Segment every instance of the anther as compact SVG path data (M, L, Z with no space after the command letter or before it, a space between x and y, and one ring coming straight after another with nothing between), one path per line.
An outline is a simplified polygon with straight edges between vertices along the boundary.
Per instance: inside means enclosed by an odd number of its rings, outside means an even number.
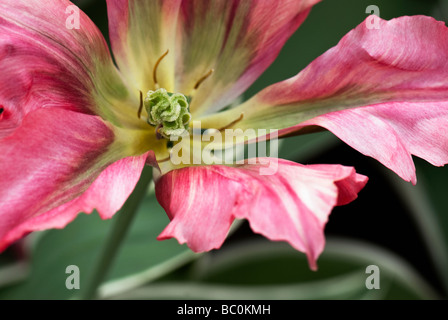
M227 125L217 130L221 132L222 131L231 127L243 119L244 115L244 113L240 113L242 114L238 118Z
M143 94L141 90L140 93L140 104L137 115L138 115L139 120L140 119L143 106Z
M167 161L171 159L171 157L169 156L160 160L157 160L157 163L162 163Z
M163 127L163 124L158 124L155 129L156 137L159 140L163 138L163 136L160 131L160 129L164 128Z
M169 48L157 61L154 66L153 73L153 80L155 88L157 89L159 88L157 78L157 70L160 63L166 56L169 52Z
M214 72L214 69L210 69L208 72L197 81L194 87L194 90L197 90L202 83Z

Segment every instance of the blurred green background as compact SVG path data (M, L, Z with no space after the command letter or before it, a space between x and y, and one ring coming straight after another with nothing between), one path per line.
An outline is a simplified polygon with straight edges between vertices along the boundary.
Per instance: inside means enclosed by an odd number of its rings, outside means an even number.
M310 271L304 255L281 243L270 242L252 233L246 223L242 223L232 234L221 249L207 254L195 254L173 240L159 242L154 239L168 223L168 219L150 191L105 282L100 289L100 298L139 299L183 299L187 298L220 299L439 299L448 297L448 168L435 168L416 158L418 182L417 187L402 181L376 161L362 155L340 142L328 132L285 139L281 144L280 157L303 163L338 163L355 167L359 173L369 176L370 181L354 203L334 209L326 228L327 244L325 251L318 261L319 268L317 272ZM0 299L72 299L80 296L111 225L112 221L102 221L95 213L89 216L82 214L64 230L52 230L33 235L13 246L0 255ZM430 15L440 20L448 19L447 2L422 0L325 0L314 8L306 21L288 42L275 62L245 94L246 99L268 85L293 76L314 59L337 43L343 35L367 18L366 7L373 4L378 6L383 19L419 14ZM74 1L91 17L107 37L107 21L105 1ZM77 265L81 272L81 290L68 290L65 286L67 275L64 271L68 265ZM379 290L368 290L365 285L367 265L378 265L381 273Z

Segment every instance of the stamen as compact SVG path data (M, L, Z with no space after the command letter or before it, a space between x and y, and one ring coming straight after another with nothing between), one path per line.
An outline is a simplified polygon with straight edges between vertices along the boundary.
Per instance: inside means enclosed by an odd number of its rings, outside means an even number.
M169 156L165 158L160 160L157 160L157 163L160 163L165 162L169 160L170 160L170 156Z
M197 90L202 83L214 72L214 69L210 69L206 74L197 81L194 87L194 90Z
M159 58L154 66L153 73L153 80L155 88L157 89L159 88L157 78L157 70L160 63L163 59L169 52L169 49Z
M140 93L140 104L137 115L138 115L139 120L140 119L143 106L143 94L141 90Z
M155 129L156 137L159 140L163 138L163 136L160 131L163 127L163 123L162 125L161 123L157 125Z
M221 132L222 131L231 127L243 119L244 115L244 113L241 113L240 117L233 121L227 125L217 130Z

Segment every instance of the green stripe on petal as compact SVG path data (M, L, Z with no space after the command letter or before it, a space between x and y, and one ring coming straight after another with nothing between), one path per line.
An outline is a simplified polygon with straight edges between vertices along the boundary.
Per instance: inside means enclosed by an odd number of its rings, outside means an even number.
M349 33L334 47L315 60L305 69L294 77L268 87L240 106L218 114L202 118L202 126L208 128L220 128L229 124L243 114L242 120L235 123L231 128L250 129L278 129L284 134L301 129L300 123L327 113L354 108L391 102L409 102L448 101L448 29L443 22L438 22L429 17L418 16L399 18L388 21L380 20L380 29L369 29L366 21Z
M153 78L153 70L157 61L167 49L174 50L175 44L175 39L174 35L178 19L178 14L181 0L157 0L145 1L123 0L107 0L109 23L109 30L113 52L119 68L128 82L138 90L145 92L155 89ZM169 53L158 66L158 81L160 86L172 92L174 91L174 68L175 54Z
M181 42L182 46L177 69L182 70L176 79L176 91L194 96L191 106L191 110L194 115L208 114L221 109L230 103L244 92L274 60L285 42L300 25L306 17L311 7L319 1L307 0L267 0L263 1L251 0L240 1L219 0L215 1L182 1L182 13L179 17L182 24ZM203 83L197 91L193 90L194 84L212 69L214 73Z

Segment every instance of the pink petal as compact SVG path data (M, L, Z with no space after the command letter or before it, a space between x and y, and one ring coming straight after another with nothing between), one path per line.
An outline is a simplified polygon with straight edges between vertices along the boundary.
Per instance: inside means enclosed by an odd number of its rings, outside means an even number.
M169 91L191 94L195 83L211 69L215 70L212 76L204 82L196 93L190 109L197 115L218 110L226 105L245 91L274 60L287 40L306 18L312 6L321 0L218 0L212 1L174 0L141 2L130 0L108 0L108 7L111 41L120 69L143 93L153 88L152 74L155 62L168 48L170 52L160 65L160 75L159 84Z
M130 95L113 63L107 45L101 33L87 16L79 11L79 28L69 29L67 25L71 15L77 15L78 9L70 1L30 0L5 0L0 3L0 164L4 170L0 184L0 251L27 232L55 227L63 227L81 211L91 212L95 206L103 218L109 218L118 210L134 187L148 155L138 156L152 148L152 142L147 125L136 117L138 105L138 91ZM148 162L154 162L152 153ZM120 160L129 156L137 157Z
M259 164L247 164L236 167L219 166L191 167L172 171L162 176L156 185L156 196L172 221L159 236L159 240L175 237L181 243L187 243L190 248L197 252L207 251L221 246L234 219L247 219L253 230L274 241L286 241L298 250L307 253L311 269L316 269L316 259L323 250L325 240L323 230L333 206L345 204L355 199L367 181L367 177L357 174L353 168L336 165L310 165L306 166L280 159L258 158ZM273 175L260 175L260 169L271 165L278 160L278 171Z
M273 85L260 92L258 100L278 106L302 101L318 105L325 103L340 103L343 110L346 103L350 107L390 101L429 101L447 98L448 81L445 76L448 71L448 29L443 22L424 16L395 18L389 21L379 19L379 29L369 29L367 20L343 37L338 44L319 57L295 77Z
M64 225L74 217L77 209L91 209L95 203L103 217L109 217L118 209L137 181L145 159L132 160L122 160L106 170L107 166L121 158L114 141L114 132L98 117L56 108L41 108L27 114L22 123L11 135L0 140L0 166L4 168L0 182L0 247L4 248L10 242L26 231L39 230L47 226L56 227ZM82 202L74 201L90 187L89 191L81 197ZM106 200L106 195L112 197Z
M42 107L54 107L86 113L100 114L105 118L113 118L127 107L127 93L120 76L113 64L107 45L101 33L89 18L80 10L80 28L68 29L65 22L70 21L71 11L66 8L76 8L70 1L36 0L1 0L0 8L0 108L4 109L0 117L0 138L11 134L20 124L27 113ZM111 108L111 104L119 102L120 108ZM135 109L139 106L137 100Z
M52 228L63 228L74 219L75 219L79 212L90 213L96 208L102 218L105 219L111 218L122 206L134 188L139 179L147 154L137 157L131 157L120 160L107 167L83 194L72 200L46 212L39 215L27 218L25 215L20 216L18 213L11 217L13 227L9 229L5 228L0 229L0 251L4 250L8 245L32 231L46 230Z
M395 172L402 178L415 184L417 180L412 155L420 157L437 166L442 166L448 163L448 121L448 102L424 103L387 103L379 105L335 112L320 116L305 122L299 126L304 127L311 125L318 125L329 130L349 145L364 154L373 157Z

